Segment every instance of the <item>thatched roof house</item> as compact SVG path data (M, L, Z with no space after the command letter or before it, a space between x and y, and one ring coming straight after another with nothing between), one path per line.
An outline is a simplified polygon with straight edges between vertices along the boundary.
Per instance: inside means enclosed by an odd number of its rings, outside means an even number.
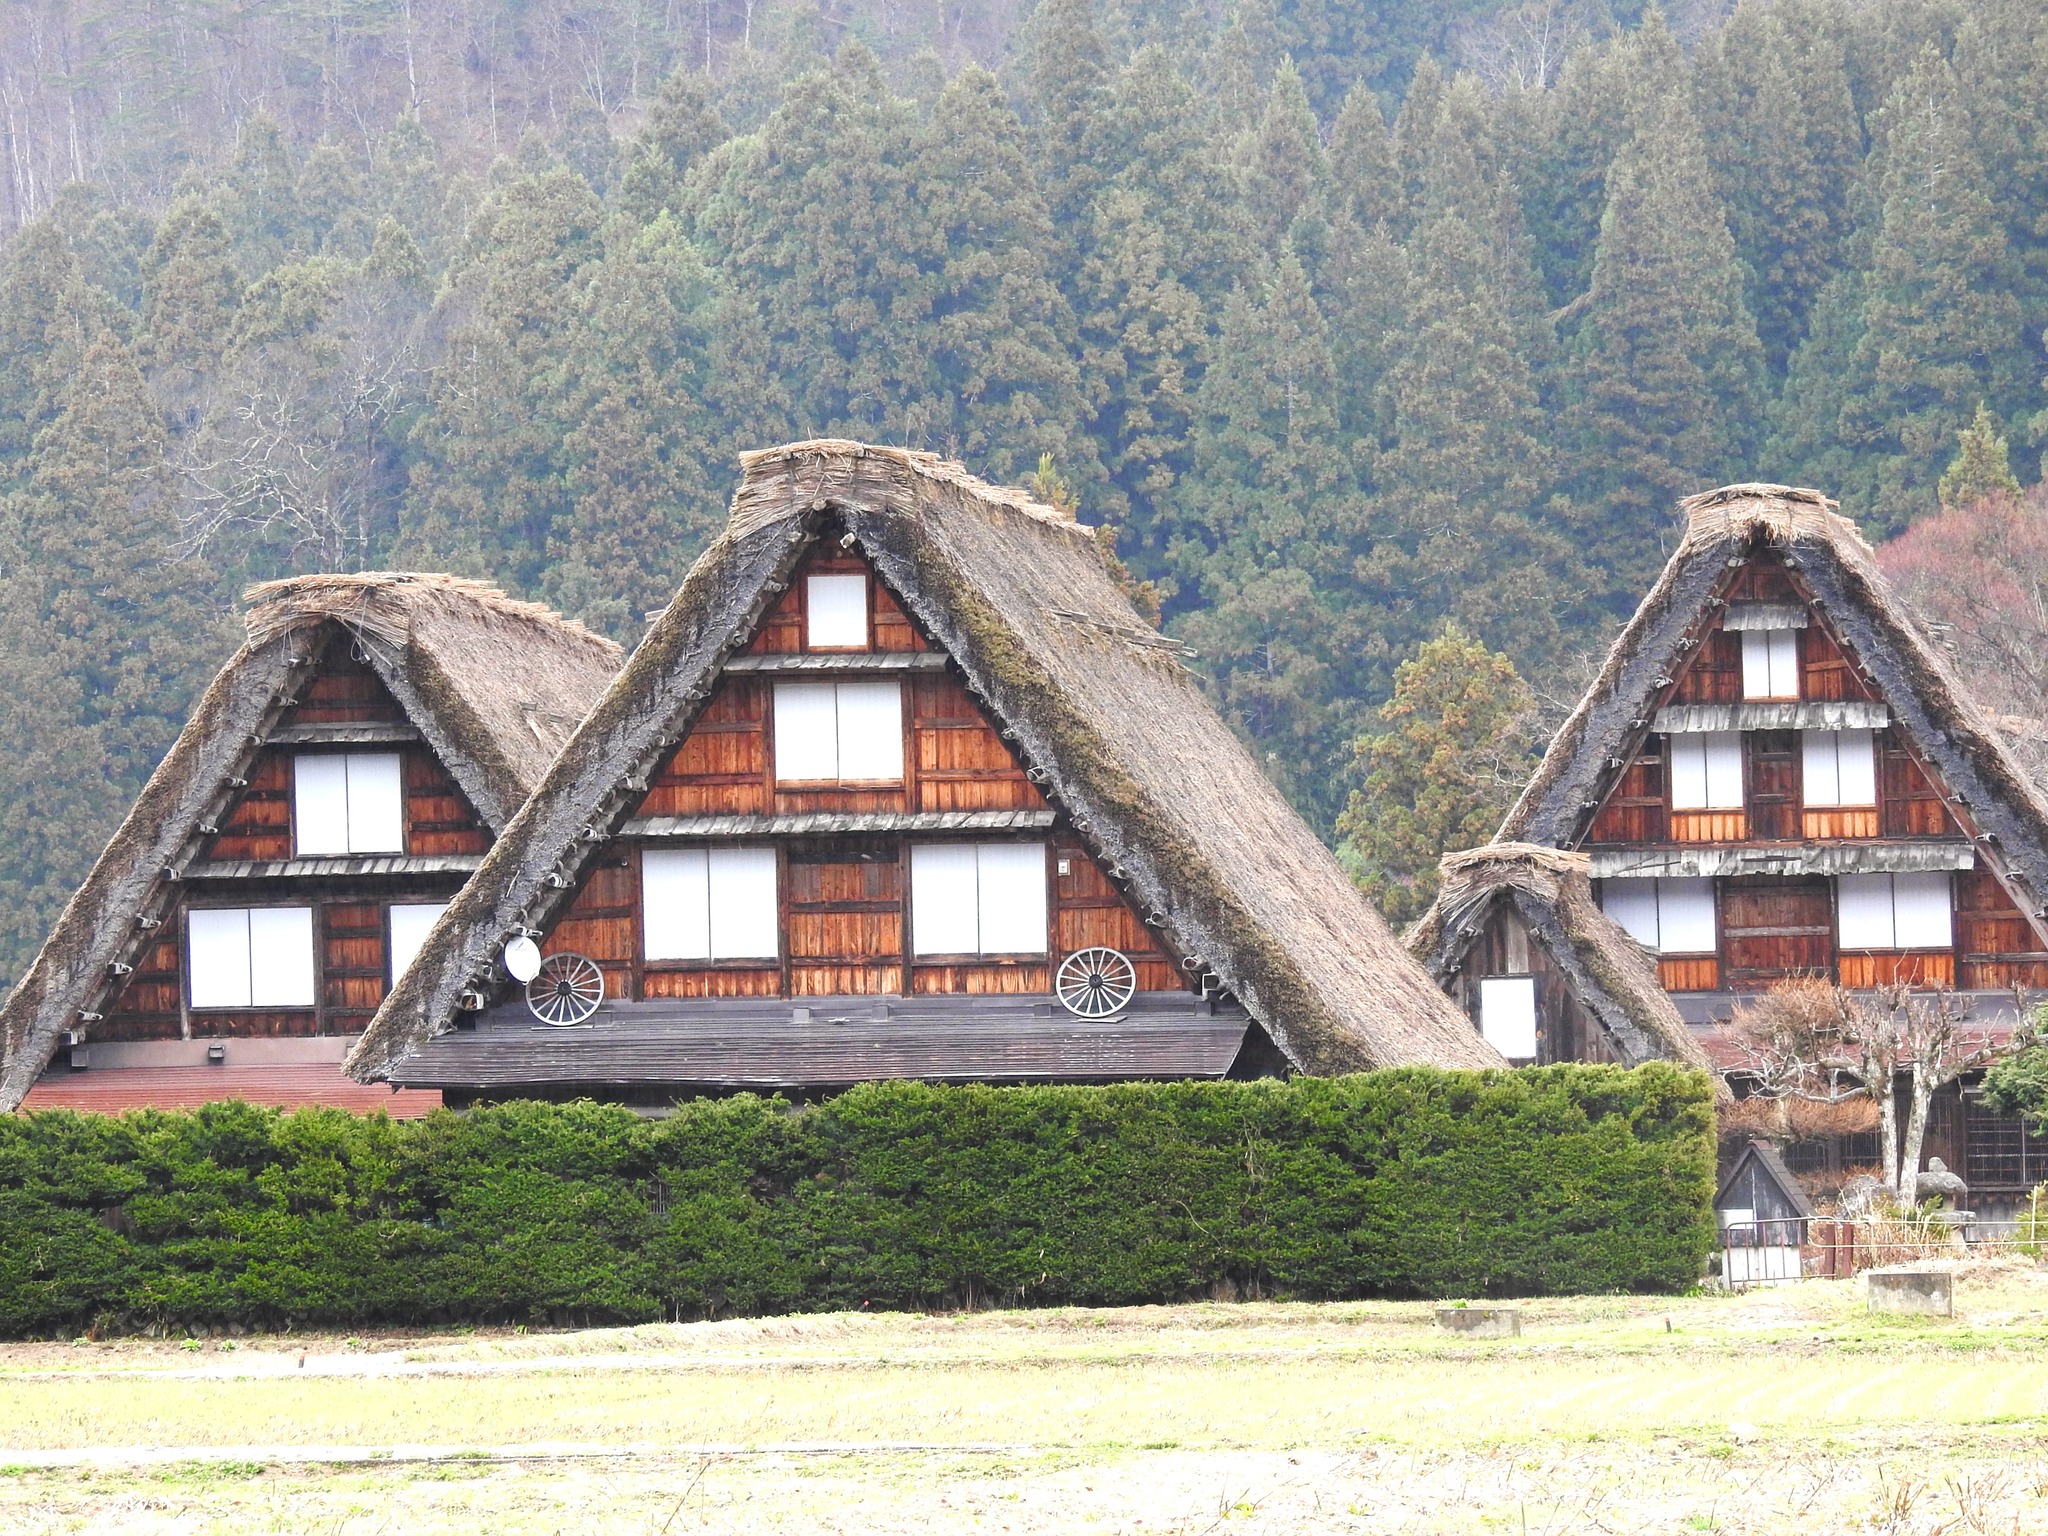
M18 1106L62 1046L72 1047L74 1065L120 1063L129 1071L173 1046L205 1065L206 1038L226 1039L205 1096L221 1097L242 1063L275 1074L287 1066L319 1062L338 1091L339 1039L381 994L385 933L378 903L444 901L516 813L558 749L619 668L620 648L553 613L479 583L442 575L379 572L273 581L248 591L247 641L221 670L0 1012L0 1109ZM323 919L310 972L315 996L273 1008L225 1006L212 1014L189 995L183 926L193 905L208 911L308 910ZM354 753L388 777L393 842L373 855L330 850L311 858L294 842L293 825L304 817L291 777L299 758L319 756L338 773ZM115 1079L95 1077L100 1103Z
M1710 1063L1658 980L1654 958L1600 909L1588 877L1590 862L1585 854L1524 843L1497 843L1444 856L1437 900L1405 937L1409 947L1433 977L1504 1053L1537 1061L1606 1060L1632 1066L1657 1058L1710 1070ZM1486 1018L1490 980L1514 1014L1509 1029L1525 1019L1535 1027L1526 1042L1504 1046Z
M728 523L436 930L348 1063L356 1076L493 1091L839 1082L865 1075L1007 1079L1221 1074L1239 1058L1247 1021L1292 1068L1320 1073L1411 1062L1498 1066L1499 1060L1407 955L1215 713L1172 641L1138 618L1092 529L927 453L817 440L747 455ZM670 963L643 949L645 861L740 844L765 859L766 955ZM918 860L939 848L1046 852L1050 889L1012 891L1013 953L927 954L940 913L917 911ZM590 952L606 978L608 998L586 1030L535 1039L498 957L519 933ZM795 771L796 689L864 688L862 708L903 712L902 750L881 741L879 767L838 775L827 769ZM1082 1025L1046 1005L1061 958L1108 931L1138 958L1139 992L1122 1020ZM1194 1041L1189 1001L1242 1009L1220 1050ZM749 1065L710 1059L714 1043L770 1028L779 1043ZM1007 1043L992 1058L950 1059L970 1014ZM816 1038L810 995L836 994L834 1045ZM809 928L804 902L829 903L829 886L865 894ZM946 1014L907 1043L896 1023L903 1009ZM846 1050L858 1032L872 1067L808 1066ZM852 617L844 635L821 629L828 590ZM1146 1023L1172 997L1173 1023ZM855 1008L860 994L903 1000Z
M1910 749L1938 774L1950 800L1969 809L1978 853L2030 896L2023 904L2031 917L2048 901L2048 804L2013 759L2000 732L1967 693L1947 660L1900 603L1853 523L1817 490L1739 483L1685 499L1686 533L1660 577L1611 648L1601 672L1552 742L1539 770L1504 820L1495 840L1579 847L1619 782L1621 765L1662 726L1698 723L1658 716L1674 702L1675 685L1697 661L1708 634L1724 629L1731 579L1762 556L1801 594L1803 611L1785 616L1802 634L1810 626L1831 636ZM1775 703L1731 705L1726 724L1738 731L1805 720L1800 710ZM1737 621L1771 622L1772 615L1760 611ZM1865 701L1801 699L1816 705Z

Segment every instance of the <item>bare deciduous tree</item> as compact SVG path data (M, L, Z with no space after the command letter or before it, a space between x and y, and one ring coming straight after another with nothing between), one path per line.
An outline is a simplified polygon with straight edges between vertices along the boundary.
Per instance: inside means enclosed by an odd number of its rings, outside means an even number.
M1763 1095L1835 1104L1866 1096L1877 1104L1885 1182L1905 1205L1914 1203L1932 1099L1942 1088L2022 1047L2031 1040L2031 1026L2024 1023L2007 1036L1970 1017L1970 1006L1951 991L1917 991L1902 983L1854 993L1817 977L1785 981L1737 1009L1732 1026L1745 1058L1744 1065ZM1896 1089L1907 1088L1907 1116L1901 1145ZM2021 1020L2031 1016L2025 998L2015 996Z

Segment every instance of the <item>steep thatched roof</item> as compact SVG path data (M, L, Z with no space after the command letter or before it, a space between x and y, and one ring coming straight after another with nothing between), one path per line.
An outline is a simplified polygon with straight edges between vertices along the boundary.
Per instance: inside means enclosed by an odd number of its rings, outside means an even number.
M537 605L518 603L484 584L443 575L381 572L273 581L248 590L247 641L205 690L188 721L0 1012L0 1109L14 1108L49 1061L62 1037L107 989L111 966L150 940L146 926L166 907L166 887L196 845L199 827L218 815L269 727L336 629L347 633L490 827L500 831L509 823L560 745L619 669L620 647Z
M1436 901L1405 937L1409 947L1441 986L1454 975L1493 914L1503 903L1514 909L1566 979L1575 997L1610 1038L1618 1057L1629 1066L1664 1058L1711 1071L1711 1064L1659 982L1652 956L1604 913L1592 893L1585 854L1511 841L1448 854L1440 862L1442 880Z
M1391 1063L1502 1064L1407 955L1215 713L1169 639L1143 623L1117 588L1091 531L1018 492L987 485L932 455L829 439L747 454L727 529L696 563L671 603L387 1000L348 1066L367 1080L450 1026L464 990L491 985L493 956L514 928L544 926L592 850L626 815L640 783L690 727L727 658L745 642L827 520L853 542L954 663L1045 789L1184 961L1216 975L1302 1069L1323 1073Z
M1689 522L1680 546L1609 652L1603 670L1555 738L1534 778L1505 819L1496 840L1577 847L1617 773L1610 763L1628 760L1648 733L1656 703L1707 630L1732 567L1761 550L1776 552L1888 704L1894 726L1951 790L1955 806L1979 836L1976 856L2011 885L2045 941L2048 929L2038 915L2048 903L2048 804L2010 753L2006 743L1896 596L1855 527L1818 491L1745 483L1697 495L1681 503Z

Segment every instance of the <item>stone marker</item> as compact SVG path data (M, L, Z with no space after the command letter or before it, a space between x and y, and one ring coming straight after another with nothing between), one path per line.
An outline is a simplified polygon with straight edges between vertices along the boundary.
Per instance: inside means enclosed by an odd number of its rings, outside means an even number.
M1864 1275L1870 1312L1953 1317L1953 1278L1950 1272L1909 1266L1893 1266L1868 1270Z
M1511 1305L1467 1305L1463 1306L1439 1306L1435 1313L1436 1326L1440 1329L1470 1338L1499 1338L1520 1336L1519 1308Z

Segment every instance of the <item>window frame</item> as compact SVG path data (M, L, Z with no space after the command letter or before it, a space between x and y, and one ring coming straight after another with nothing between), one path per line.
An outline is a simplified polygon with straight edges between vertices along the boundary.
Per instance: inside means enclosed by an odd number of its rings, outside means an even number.
M874 633L874 595L872 581L867 571L822 570L806 573L803 602L804 648L807 652L850 653L872 650ZM813 616L817 609L815 584L821 582L859 584L861 600L860 639L856 642L834 641L827 643L816 640L813 629Z
M785 893L786 875L779 849L773 845L711 843L698 845L648 845L640 850L637 948L639 965L652 970L746 969L761 970L780 966L788 948ZM704 954L654 954L650 951L649 918L653 911L648 874L649 860L687 859L693 856L703 862L704 898ZM717 888L722 856L765 857L768 879L767 930L772 936L774 949L770 953L719 954L717 915L722 901L732 899L730 890L722 897ZM759 923L761 914L756 912L752 921Z
M188 906L184 914L182 944L183 998L186 1009L193 1013L231 1013L318 1012L322 970L317 907L311 903L288 903L273 905ZM258 948L253 915L257 914L303 914L306 938L305 965L306 1001L256 1001L256 954ZM218 917L233 913L242 917L242 963L246 969L246 1002L198 1002L194 987L199 975L194 946L194 919ZM266 940L266 946L275 946L275 937Z
M1539 1058L1541 1046L1541 1023L1535 975L1527 973L1479 977L1479 1028L1482 1037L1509 1061L1534 1061ZM1506 983L1514 983L1526 988L1528 1041L1530 1048L1527 1053L1511 1052L1488 1028L1487 1017L1489 1012L1488 989Z
M1875 953L1951 953L1955 948L1956 890L1952 871L1882 871L1839 875L1834 880L1835 947L1838 953L1866 954ZM1947 936L1939 943L1905 943L1900 940L1898 881L1902 878L1922 883L1918 888L1931 891L1938 885L1946 894ZM1885 903L1889 924L1889 942L1877 943L1851 940L1844 931L1845 882L1884 882ZM1861 888L1875 891L1875 885Z
M1799 628L1741 630L1742 640L1742 697L1744 701L1775 701L1798 700L1802 695L1803 676ZM1752 677L1759 673L1769 692L1752 692ZM1789 669L1789 679L1778 676L1781 663ZM1790 690L1785 692L1776 685L1789 682ZM1789 656L1778 655L1781 648L1789 651Z
M1681 814L1745 811L1747 756L1744 732L1735 731L1667 733L1666 790L1670 811ZM1698 742L1698 766L1701 798L1698 803L1680 803L1681 745ZM1732 786L1733 800L1715 803L1716 790L1726 796ZM1725 752L1717 756L1717 744L1724 748L1732 741L1732 759Z
M1852 730L1801 730L1801 805L1808 809L1875 809L1878 803L1879 785L1877 731L1865 728ZM1856 736L1863 738L1867 755L1870 793L1868 799L1844 799L1842 788L1843 737ZM1813 798L1814 766L1816 756L1815 747L1822 738L1831 739L1832 753L1831 773L1835 798L1825 800Z
M837 788L881 789L906 786L911 752L904 738L910 713L902 679L869 677L820 681L777 680L772 686L768 710L772 734L769 771L773 790L799 792ZM844 770L843 700L847 690L866 689L877 695L892 689L895 703L895 728L890 737L896 752L894 776L850 778L840 773L832 777L784 777L783 761L786 737L783 699L795 697L799 690L814 692L831 689L833 709L832 753L835 770ZM790 710L791 723L798 711Z
M1656 942L1646 941L1611 913L1609 918L1658 958L1689 959L1719 957L1722 942L1719 891L1713 876L1639 876L1610 878L1602 882L1601 903L1602 913L1608 913L1608 899L1615 886L1625 880L1632 884L1648 882L1652 914L1657 925ZM1666 949L1663 944L1667 890L1675 897L1680 886L1704 895L1706 909L1711 921L1712 938L1710 948Z
M403 857L410 851L410 833L405 752L393 751L292 752L291 829L293 858ZM357 847L357 818L355 810L354 765L389 761L395 776L396 847ZM343 848L306 848L304 844L300 764L339 763L341 767L341 820Z
M982 964L1009 961L1050 963L1054 950L1054 878L1049 867L1051 842L1038 840L969 842L949 840L908 841L907 845L908 877L903 908L908 929L906 961L911 964ZM981 860L983 850L1026 850L1036 853L1041 876L1042 945L1029 949L990 949L981 947L984 924L982 914L985 897ZM917 919L920 906L920 855L932 850L972 850L975 855L975 897L974 914L977 947L970 949L926 949L922 933L926 926Z

